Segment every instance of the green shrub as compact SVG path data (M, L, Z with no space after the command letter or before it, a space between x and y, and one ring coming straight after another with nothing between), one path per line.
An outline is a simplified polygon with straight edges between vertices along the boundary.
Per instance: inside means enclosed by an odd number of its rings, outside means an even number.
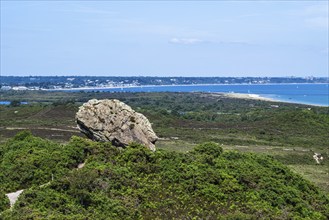
M59 178L64 175L70 170L74 168L83 161L88 152L91 142L74 136L69 144L63 145L33 136L30 131L24 131L19 133L0 147L0 188L6 189L6 192L10 192L35 186L44 184L50 181L54 178Z
M228 219L329 219L329 197L312 184L293 172L276 160L271 157L249 153L240 153L232 151L223 152L222 148L216 143L202 143L189 153L181 153L158 150L154 152L139 144L132 144L124 149L115 148L108 143L99 143L76 137L72 137L71 141L65 145L61 145L31 136L27 136L23 139L19 138L13 139L4 144L5 149L1 163L5 176L0 176L2 185L7 189L25 186L30 188L24 191L14 208L12 212L1 212L4 219L130 219L215 219L219 218ZM47 185L39 186L48 176L53 171L56 178ZM10 158L17 158L25 163L29 169L18 169L16 161ZM87 162L82 169L76 169L76 165L82 161ZM14 162L16 171L5 161Z
M202 144L201 144L194 148L194 151L200 154L205 154L210 155L214 157L217 157L221 155L223 151L222 147L219 146L219 144L212 142L207 142Z
M0 213L5 210L10 208L10 202L7 196L6 196L4 191L0 190Z

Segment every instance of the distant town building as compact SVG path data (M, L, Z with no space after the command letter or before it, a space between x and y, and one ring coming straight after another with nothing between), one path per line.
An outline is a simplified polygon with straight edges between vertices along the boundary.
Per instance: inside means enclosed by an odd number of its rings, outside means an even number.
M16 87L12 87L12 89L18 91L19 89L19 91L23 90L27 90L29 89L25 86L14 86Z

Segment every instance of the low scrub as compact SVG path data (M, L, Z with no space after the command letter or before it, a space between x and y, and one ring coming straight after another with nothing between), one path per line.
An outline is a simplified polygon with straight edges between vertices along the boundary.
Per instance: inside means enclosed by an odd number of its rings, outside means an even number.
M329 197L311 183L291 171L285 166L271 157L249 153L240 153L232 151L224 151L218 144L210 142L199 145L193 150L187 153L180 153L161 150L153 152L144 147L137 144L132 144L124 149L116 148L107 143L97 143L74 136L67 145L60 145L23 133L10 140L1 147L1 168L9 177L1 176L1 189L17 189L24 186L26 189L11 211L6 211L1 214L6 219L190 219L329 219ZM13 167L4 161L13 158L12 153L20 160L24 160L30 169L18 169L15 173ZM54 180L43 186L37 185L49 179L52 173L56 174ZM86 165L80 169L76 169L77 164L84 161ZM27 153L24 146L35 150Z

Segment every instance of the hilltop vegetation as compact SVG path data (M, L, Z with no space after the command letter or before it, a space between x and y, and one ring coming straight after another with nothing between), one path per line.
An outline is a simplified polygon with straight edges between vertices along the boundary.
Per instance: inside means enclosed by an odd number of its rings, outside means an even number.
M1 199L5 190L26 189L12 210L3 211L0 218L9 219L151 219L159 218L164 219L182 218L213 219L290 219L294 218L323 219L329 218L329 197L311 183L293 172L272 157L250 153L241 153L234 151L224 151L217 143L204 143L197 146L191 152L181 153L164 150L151 151L140 145L132 144L125 149L114 148L108 143L99 143L75 136L66 144L60 144L32 136L28 131L18 134L0 147L1 170L6 174L1 176L0 187ZM86 163L81 169L76 169L80 162ZM3 208L9 204L1 204Z
M9 140L4 144L0 146L0 168L1 172L0 175L1 189L11 192L28 188L32 186L38 186L48 182L54 177L60 177L67 173L70 170L76 167L79 162L83 161L84 158L83 145L79 146L73 142L64 146L48 140L32 136L31 132L24 131L19 133L13 138Z

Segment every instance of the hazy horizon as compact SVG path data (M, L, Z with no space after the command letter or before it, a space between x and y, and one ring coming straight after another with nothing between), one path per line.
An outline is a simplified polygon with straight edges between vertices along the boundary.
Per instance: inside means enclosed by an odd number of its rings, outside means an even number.
M196 77L309 77L328 77L328 1L246 1L166 2L150 2L140 1L136 2L70 1L65 2L49 1L1 1L1 76L113 76Z

